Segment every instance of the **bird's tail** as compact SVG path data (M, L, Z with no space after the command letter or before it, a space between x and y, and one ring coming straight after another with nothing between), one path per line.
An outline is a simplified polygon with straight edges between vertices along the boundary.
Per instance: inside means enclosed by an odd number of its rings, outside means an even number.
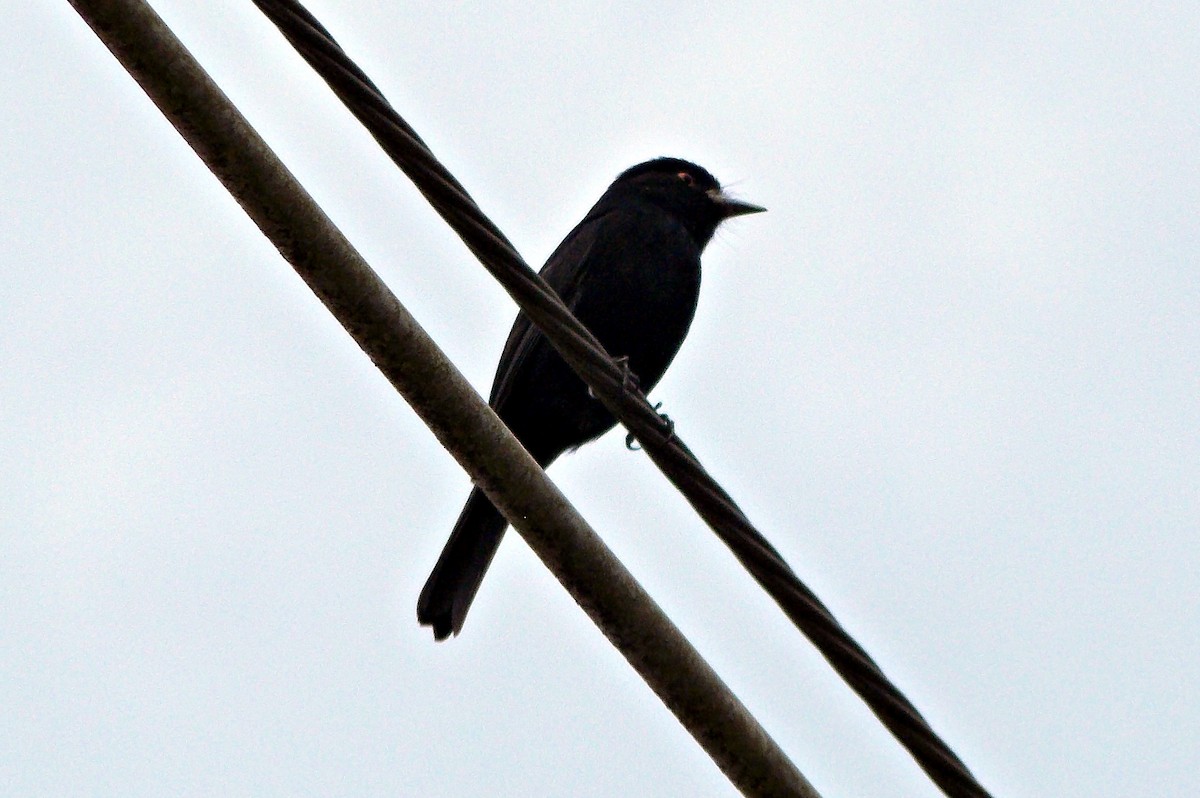
M432 626L435 639L440 640L461 631L466 615L505 532L507 521L479 488L474 487L449 539L423 589L418 600L417 615L420 624Z

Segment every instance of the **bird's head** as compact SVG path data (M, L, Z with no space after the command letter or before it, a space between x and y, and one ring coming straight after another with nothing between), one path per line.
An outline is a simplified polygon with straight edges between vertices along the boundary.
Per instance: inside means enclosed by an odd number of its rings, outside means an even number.
M731 217L765 211L765 208L733 198L724 192L715 177L702 167L682 159L661 157L631 167L618 176L609 191L624 195L633 194L667 211L682 221L695 238L699 246L703 247L712 236L720 222Z

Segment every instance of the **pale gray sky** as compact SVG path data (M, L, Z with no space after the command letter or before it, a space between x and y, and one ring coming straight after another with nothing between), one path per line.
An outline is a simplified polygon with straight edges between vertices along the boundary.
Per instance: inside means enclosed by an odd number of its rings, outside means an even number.
M456 5L324 2L309 5L526 255L539 264L621 168L662 153L693 159L771 213L730 222L708 249L701 306L690 338L655 394L704 463L997 796L1195 796L1200 713L1200 5L1020 3L973 11L944 4L637 4L613 9L585 3ZM64 1L15 6L0 34L4 121L0 364L0 792L13 796L313 795L515 796L732 795L725 779L515 536L503 546L461 637L439 646L415 623L415 598L468 492L465 477ZM935 796L935 789L648 463L613 434L556 464L551 474L824 795ZM160 0L154 5L458 365L485 394L515 307L249 2Z

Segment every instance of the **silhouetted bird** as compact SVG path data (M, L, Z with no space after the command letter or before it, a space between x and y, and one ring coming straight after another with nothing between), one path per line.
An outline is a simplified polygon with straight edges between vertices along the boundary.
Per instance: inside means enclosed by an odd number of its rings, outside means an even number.
M656 384L679 349L691 323L698 300L701 253L722 220L766 209L725 196L715 178L702 167L679 159L659 158L635 166L622 173L549 258L540 274L613 357L623 357L646 393ZM518 316L503 349L489 403L539 464L546 467L560 455L611 430L616 421L523 314ZM508 524L479 488L474 488L418 601L418 621L433 628L436 640L460 632L468 610Z

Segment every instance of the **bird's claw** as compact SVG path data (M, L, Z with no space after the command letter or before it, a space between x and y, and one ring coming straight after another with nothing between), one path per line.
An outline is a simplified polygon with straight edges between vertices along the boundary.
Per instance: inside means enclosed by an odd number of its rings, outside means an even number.
M659 417L667 430L664 437L664 442L669 442L675 438L674 429L675 425L672 419L666 413L659 413ZM633 451L639 451L642 447L638 443L634 433L631 432L626 435L625 444L628 450ZM653 408L656 412L661 408L663 403L659 402Z

